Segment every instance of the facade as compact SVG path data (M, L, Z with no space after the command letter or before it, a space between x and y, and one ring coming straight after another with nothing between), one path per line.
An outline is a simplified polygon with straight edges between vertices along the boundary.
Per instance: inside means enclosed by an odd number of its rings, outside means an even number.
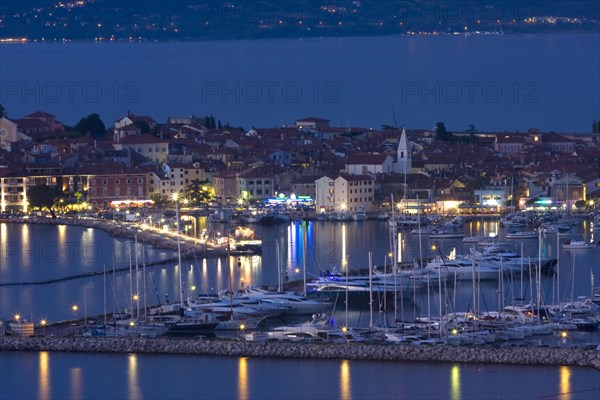
M226 170L214 176L215 197L217 201L224 205L229 204L234 204L240 196L237 179L239 174L239 171Z
M162 169L168 181L168 188L165 188L166 184L163 179L164 186L161 182L160 195L170 195L174 193L184 193L188 185L190 185L194 180L205 181L204 169L201 166L199 162L185 164L181 163L169 162L163 164Z
M29 181L29 178L21 176L3 176L0 170L0 212L4 212L13 210L15 211L28 212L27 192L26 194Z
M275 193L275 188L274 175L263 169L257 168L239 174L237 179L238 193L238 198L242 198L246 200L263 200L272 197Z
M162 163L166 161L169 153L168 148L169 141L147 134L137 134L135 135L127 136L121 139L120 143L114 145L116 150L125 149L129 149L136 152L150 160L158 163Z
M105 208L113 201L140 200L149 200L148 183L148 174L145 172L124 169L119 171L101 173L91 176L89 179L88 202L94 206L100 208Z
M346 170L348 174L357 175L390 173L394 172L394 162L391 156L384 154L359 154L348 157L346 164Z
M373 211L374 191L375 186L373 178L367 175L359 175L341 174L334 179L328 176L321 177L315 181L316 187L315 203L318 210L333 211L337 212L342 211L347 211L354 212L361 208L366 212Z
M492 188L488 189L480 189L474 191L475 199L475 203L482 206L501 207L507 202L509 195L509 188Z

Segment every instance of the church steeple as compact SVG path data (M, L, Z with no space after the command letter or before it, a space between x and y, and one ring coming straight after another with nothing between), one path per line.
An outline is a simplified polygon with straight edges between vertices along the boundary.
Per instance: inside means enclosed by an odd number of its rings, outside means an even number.
M403 127L398 145L397 152L397 173L410 173L412 168L412 161L410 144L408 140L405 128Z

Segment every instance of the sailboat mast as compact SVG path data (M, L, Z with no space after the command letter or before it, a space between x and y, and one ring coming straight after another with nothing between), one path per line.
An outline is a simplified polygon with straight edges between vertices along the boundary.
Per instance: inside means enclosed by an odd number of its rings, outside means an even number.
M373 329L373 307L372 286L372 267L373 269L372 260L372 252L369 252L368 255L369 263L368 268L369 266L369 309L370 313L369 324L369 329Z
M135 242L135 277L136 289L135 298L134 298L136 302L137 314L136 318L139 322L140 309L139 296L139 267L138 250L138 246L137 235L134 236Z
M177 238L178 260L179 287L180 307L183 312L184 306L183 294L183 290L182 273L183 275L182 266L181 252L180 229L180 223L179 202L176 197L176 218ZM228 244L229 246L229 241Z

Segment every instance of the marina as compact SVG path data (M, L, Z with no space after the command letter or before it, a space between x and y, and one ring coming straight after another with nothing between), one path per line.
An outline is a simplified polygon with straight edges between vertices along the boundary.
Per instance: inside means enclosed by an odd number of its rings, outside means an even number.
M543 241L544 254L556 257L538 257L540 242L528 247L522 242L520 254L502 247L484 246L480 251L458 238L427 240L429 261L403 262L414 252L413 245L423 248L422 237L405 233L402 227L397 232L398 266L393 268L393 252L384 249L383 265L372 266L372 274L365 274L364 264L348 262L362 254L345 253L348 231L377 230L389 232L388 221L342 222L333 221L292 222L282 225L256 227L263 242L269 243L268 235L288 230L288 240L298 242L296 246L276 241L273 249L262 249L260 256L231 255L227 276L221 269L220 289L212 292L200 290L202 278L194 276L209 266L207 262L216 263L217 273L223 261L221 257L205 259L200 270L196 270L197 257L187 255L192 264L183 284L183 298L171 298L171 314L140 311L140 303L148 304L147 295L141 293L141 287L149 283L136 264L135 291L133 280L129 284L133 293L140 293L136 304L116 294L125 289L132 278L132 259L141 259L139 252L129 253L129 266L113 271L106 284L106 267L103 275L76 276L71 285L76 291L82 280L103 280L115 297L110 303L130 305L122 314L119 331L114 330L100 312L98 299L85 289L82 294L86 316L94 316L95 326L80 323L69 333L98 336L156 336L165 334L188 335L208 334L245 341L300 340L332 342L395 343L462 345L552 347L583 347L598 343L599 307L593 303L589 288L594 282L575 284L585 276L585 272L565 271L576 263L578 254L557 254L554 240ZM312 236L329 229L342 234L342 242L336 252L328 263L316 263L315 250L301 244L305 234ZM244 256L271 269L270 274L235 275L245 270ZM598 273L596 249L591 249L584 264L589 278ZM157 267L166 272L169 265L178 261L172 256L156 266L146 265L149 271ZM171 274L171 293L178 293L178 272L176 267ZM28 229L37 225L3 224L3 233L15 228ZM306 293L311 300L283 291L283 287ZM309 320L322 313L326 316L318 327ZM479 225L481 221L472 221L460 229L472 230L471 224ZM7 321L6 327L10 332L16 321ZM50 281L41 285L48 288L60 282ZM207 268L204 279L215 279ZM557 285L560 269L563 269L563 280ZM571 264L558 265L558 258ZM69 319L69 314L63 313L60 320ZM81 303L76 314L81 317ZM496 229L490 220L488 228ZM583 229L583 235L594 234ZM152 291L163 291L156 285ZM106 308L106 287L103 296ZM264 285L272 290L258 289ZM304 232L304 226L313 231Z

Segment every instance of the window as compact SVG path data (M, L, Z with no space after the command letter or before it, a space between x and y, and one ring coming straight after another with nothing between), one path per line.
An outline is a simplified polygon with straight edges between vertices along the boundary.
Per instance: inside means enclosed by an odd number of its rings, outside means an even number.
M138 184L143 184L143 179L141 178L138 179Z
M119 179L115 179L115 185L120 185L120 180Z
M128 185L131 184L131 179L128 178L126 181L126 182Z

